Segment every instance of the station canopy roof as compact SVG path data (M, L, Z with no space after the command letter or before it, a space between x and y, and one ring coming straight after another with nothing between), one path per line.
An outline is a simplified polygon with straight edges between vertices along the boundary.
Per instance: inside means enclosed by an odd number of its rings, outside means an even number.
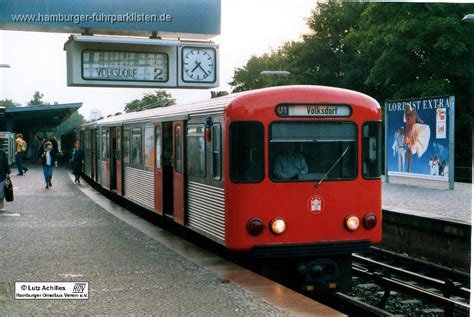
M26 107L8 108L5 109L5 120L7 124L7 128L10 132L14 132L30 130L46 130L55 128L68 118L71 114L79 109L82 105L82 103L69 103L67 104L39 105L30 106Z

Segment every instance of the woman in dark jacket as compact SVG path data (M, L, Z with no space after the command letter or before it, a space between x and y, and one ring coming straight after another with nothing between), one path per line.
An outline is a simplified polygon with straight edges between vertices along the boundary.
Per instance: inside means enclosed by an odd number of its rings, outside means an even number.
M7 155L4 151L0 149L0 212L5 212L4 201L5 194L4 190L5 184L5 180L10 177L10 169Z
M46 189L47 189L52 186L51 179L52 181L53 170L53 166L57 166L56 155L56 151L53 150L53 146L51 142L47 141L44 145L44 150L40 157L40 161L43 167L43 171L46 185Z
M76 141L75 146L76 146L73 151L71 161L72 163L73 173L75 176L75 183L80 183L80 176L82 169L82 165L84 162L84 153L82 149L80 149L80 141Z

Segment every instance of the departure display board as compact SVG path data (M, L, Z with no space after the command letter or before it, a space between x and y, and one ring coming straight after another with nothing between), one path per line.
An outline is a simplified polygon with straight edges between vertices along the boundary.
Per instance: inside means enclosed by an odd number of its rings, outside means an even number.
M164 53L142 52L130 52L90 50L84 50L82 53L82 78L86 80L130 81L168 82L168 56Z

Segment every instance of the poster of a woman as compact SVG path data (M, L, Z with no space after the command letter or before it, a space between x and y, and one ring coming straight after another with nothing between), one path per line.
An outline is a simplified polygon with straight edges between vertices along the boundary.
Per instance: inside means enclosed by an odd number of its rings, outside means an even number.
M428 148L431 133L429 125L423 124L423 120L418 116L416 109L411 107L410 105L406 104L405 107L405 112L406 128L404 134L405 143L408 147L407 156L407 168L406 172L410 174L412 157L415 153L420 159L425 152Z

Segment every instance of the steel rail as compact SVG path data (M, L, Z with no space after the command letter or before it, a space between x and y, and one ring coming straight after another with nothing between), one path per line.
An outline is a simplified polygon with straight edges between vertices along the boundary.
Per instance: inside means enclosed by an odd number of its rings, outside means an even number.
M368 267L375 266L397 276L407 278L416 282L422 283L431 287L439 289L447 297L451 295L455 295L460 296L464 298L469 299L471 294L470 289L465 288L460 285L448 280L446 281L441 280L422 275L414 272L409 271L387 264L357 255L353 254L353 260L368 266Z
M362 276L365 278L373 280L375 283L395 289L413 295L417 297L433 303L442 307L447 311L459 313L465 315L469 315L470 308L469 304L458 302L415 286L411 285L399 280L386 277L385 278L382 274L370 272L368 270L355 267L354 266L352 272L356 275Z
M343 302L343 305L350 306L351 311L359 314L363 314L363 316L394 316L394 315L380 308L366 303L360 300L358 300L344 293L340 292L336 292L331 295L337 299Z
M388 250L373 246L371 246L369 251L377 255L387 256L392 257L399 261L418 267L431 272L435 272L440 275L448 276L452 279L462 283L470 287L470 274L466 272L451 268L423 260L403 255L390 250Z

